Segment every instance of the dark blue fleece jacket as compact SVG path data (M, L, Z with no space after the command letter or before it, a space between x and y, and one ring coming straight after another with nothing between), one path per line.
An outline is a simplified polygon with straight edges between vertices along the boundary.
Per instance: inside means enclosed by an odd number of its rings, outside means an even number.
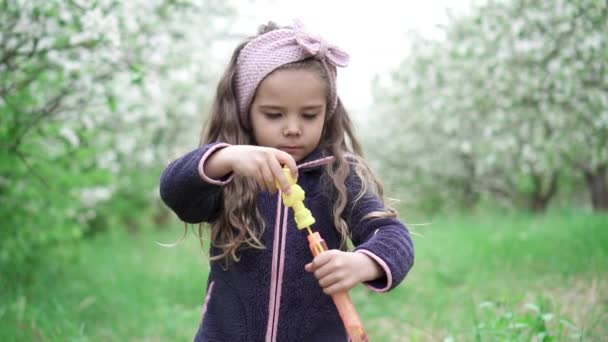
M260 238L266 249L245 249L240 252L240 261L229 265L227 269L222 261L211 262L202 320L194 341L347 341L347 336L336 308L330 296L324 294L314 275L305 271L304 266L313 259L309 249L306 233L297 229L291 209L287 210L280 199L280 195L261 192L256 202L267 226ZM354 198L361 186L351 174L347 179L349 202L343 216L349 226L351 238L357 252L364 253L375 260L384 270L386 276L366 284L372 290L381 292L391 290L404 279L414 262L414 247L408 231L399 220L391 218L363 219L366 214L383 208L383 204L377 197L369 195L355 202ZM217 143L203 146L170 163L162 175L160 187L161 199L184 221L190 223L213 222L222 211L222 189L231 179L214 180L207 177L199 167L213 152L228 145ZM298 183L306 193L305 206L310 209L316 220L314 228L325 240L329 248L339 248L340 237L332 223L332 189L324 188L320 181L325 165L334 160L317 150L298 164L299 172ZM218 250L211 248L210 255L218 255Z

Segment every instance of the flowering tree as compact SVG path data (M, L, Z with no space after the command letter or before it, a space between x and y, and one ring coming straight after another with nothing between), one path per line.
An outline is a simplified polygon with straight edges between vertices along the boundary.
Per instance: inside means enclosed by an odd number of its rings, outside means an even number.
M177 147L195 143L198 130L192 123L198 120L198 109L209 99L209 78L214 75L212 44L226 30L231 12L222 1L118 1L110 0L90 2L56 1L31 2L14 0L0 2L0 188L0 215L3 219L0 231L0 266L19 265L33 257L47 246L80 237L90 227L139 218L154 195L159 171Z
M394 127L404 133L390 135L400 137L400 143L395 144L391 156L403 156L414 187L425 184L424 191L439 194L443 198L456 198L472 205L482 196L492 196L523 204L535 211L543 211L557 190L559 175L570 166L575 166L584 172L590 188L594 208L605 210L608 193L606 182L606 167L608 163L608 78L606 71L608 60L608 6L605 2L588 0L546 2L523 0L514 0L506 2L490 2L474 10L471 15L453 19L446 29L445 39L433 41L418 38L413 46L411 56L404 61L389 83L378 85L376 97L384 115L381 119L394 118Z

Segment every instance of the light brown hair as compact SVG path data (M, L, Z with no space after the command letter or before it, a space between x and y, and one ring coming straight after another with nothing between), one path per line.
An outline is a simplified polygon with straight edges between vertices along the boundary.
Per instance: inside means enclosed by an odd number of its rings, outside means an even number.
M333 186L336 196L333 208L333 222L341 237L342 249L346 248L346 244L349 237L349 230L343 215L349 199L345 183L347 176L353 172L360 182L361 187L354 200L358 200L367 194L374 194L383 199L383 187L362 158L362 149L354 133L350 117L339 99L334 113L327 113L319 147L328 151L335 157L335 161L325 167L324 180ZM223 211L215 221L211 222L210 239L212 246L220 250L220 254L212 256L212 260L222 259L235 262L239 260L238 251L244 248L265 248L260 239L265 226L263 219L255 204L260 189L253 180L235 175L234 180L223 187ZM252 132L246 128L240 120L233 80L236 70L236 61L242 48L255 36L236 47L226 70L220 79L207 123L201 137L201 145L217 142L223 142L231 144L255 144ZM329 87L326 72L319 61L311 58L281 66L277 70L294 69L314 71ZM396 217L396 211L386 204L385 211L370 213L365 217ZM260 27L258 36L280 27L272 23Z

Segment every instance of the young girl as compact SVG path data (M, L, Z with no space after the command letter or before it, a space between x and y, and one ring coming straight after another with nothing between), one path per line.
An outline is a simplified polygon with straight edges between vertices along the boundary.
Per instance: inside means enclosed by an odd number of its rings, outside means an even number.
M304 29L297 21L293 27L280 28L272 23L261 27L259 34L238 46L218 86L208 125L199 148L172 162L162 174L160 191L162 199L183 221L191 223L208 222L211 228L210 269L202 321L195 341L346 341L347 336L336 308L329 294L349 290L360 282L379 292L391 290L403 280L414 262L414 249L408 230L396 217L396 212L383 202L382 187L361 157L361 149L353 133L351 121L336 92L336 66L347 66L348 54ZM312 258L305 233L297 230L292 211L283 205L275 180L287 194L290 190L281 166L286 164L306 194L305 203L317 221L312 228L319 232L331 250ZM354 251L345 251L349 238L355 247Z

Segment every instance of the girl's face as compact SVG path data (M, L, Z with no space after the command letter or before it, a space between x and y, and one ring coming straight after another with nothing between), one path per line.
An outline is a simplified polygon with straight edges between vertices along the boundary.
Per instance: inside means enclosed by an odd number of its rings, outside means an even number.
M325 83L316 72L304 69L285 69L276 71L270 74L260 83L250 108L250 116L254 137L258 145L277 148L290 154L296 162L300 161L313 151L319 144L326 115L327 101L327 88Z

